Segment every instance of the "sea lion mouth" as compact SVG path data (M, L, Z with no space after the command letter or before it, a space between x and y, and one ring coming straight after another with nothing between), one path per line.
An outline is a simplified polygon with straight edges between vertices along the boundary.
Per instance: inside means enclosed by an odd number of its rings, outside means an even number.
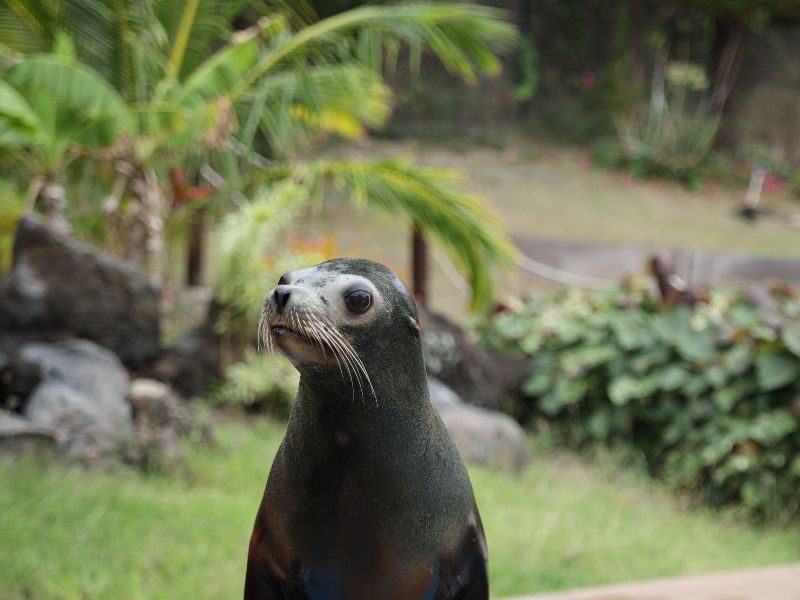
M281 324L282 325L274 325L270 326L271 333L275 336L296 336L305 340L306 341L311 342L306 336L299 332L285 325Z
M270 353L276 346L302 372L303 365L329 365L337 368L343 380L349 381L355 399L356 387L362 398L368 394L373 395L377 404L377 397L365 365L352 345L338 329L335 323L321 313L309 308L276 313L272 304L268 299L264 304L259 321L259 349L264 345Z

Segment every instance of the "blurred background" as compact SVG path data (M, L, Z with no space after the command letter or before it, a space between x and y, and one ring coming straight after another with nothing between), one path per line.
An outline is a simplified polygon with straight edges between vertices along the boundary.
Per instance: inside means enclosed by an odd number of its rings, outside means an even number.
M505 596L800 562L800 107L800 2L792 0L501 0L472 3L242 0L0 0L0 515L0 598L227 598L241 595L248 538L268 470L284 430L299 379L287 361L258 354L256 330L261 302L284 272L339 256L361 256L385 263L407 283L421 307L425 356L433 400L468 463L489 542L492 595Z

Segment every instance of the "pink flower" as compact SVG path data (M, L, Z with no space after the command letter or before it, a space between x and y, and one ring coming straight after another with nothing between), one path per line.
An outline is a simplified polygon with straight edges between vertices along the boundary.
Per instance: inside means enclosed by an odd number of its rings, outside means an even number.
M580 85L582 89L586 90L591 89L594 85L596 81L596 75L592 71L586 70L581 73L580 80Z
M764 180L763 187L763 192L767 193L781 191L785 187L785 183L778 174L771 173L767 173Z

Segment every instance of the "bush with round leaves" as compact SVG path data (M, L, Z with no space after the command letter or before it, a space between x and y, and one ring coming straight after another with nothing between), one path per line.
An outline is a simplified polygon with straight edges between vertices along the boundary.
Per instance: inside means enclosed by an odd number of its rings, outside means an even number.
M773 519L800 516L800 297L785 287L777 287L755 305L742 292L719 290L695 308L661 305L643 288L628 282L615 289L601 292L562 291L552 296L533 295L477 325L484 345L533 357L533 369L520 390L537 416L557 425L572 444L628 442L644 454L652 470L680 489L698 493L714 504L740 503L755 517Z

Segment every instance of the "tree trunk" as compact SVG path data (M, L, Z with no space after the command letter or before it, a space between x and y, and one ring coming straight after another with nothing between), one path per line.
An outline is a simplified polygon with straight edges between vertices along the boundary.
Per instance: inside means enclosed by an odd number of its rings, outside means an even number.
M131 191L135 204L128 212L128 226L125 233L127 238L126 243L128 257L139 263L141 267L150 277L155 284L161 284L161 264L163 244L163 207L164 203L161 187L155 172L151 169L147 170L137 169L131 180Z
M205 242L205 227L203 211L199 210L192 214L189 220L189 232L187 266L187 276L186 281L187 285L191 287L201 285L202 280L203 262L203 257Z
M520 47L517 51L518 55L517 58L519 63L517 67L517 82L519 86L525 83L524 78L526 77L525 68L522 64L522 60L528 60L529 58L523 57L521 53L528 50L523 50L523 44L530 44L529 48L533 48L534 44L532 24L532 20L533 12L532 8L533 0L520 0L517 2L516 23L520 38ZM523 118L528 115L532 102L529 97L518 102L517 107L517 116ZM538 69L538 64L533 66Z
M740 23L726 19L716 19L714 26L715 30L713 46L711 52L712 67L714 71L714 85L712 103L713 110L722 112L736 82L741 64L741 48L744 35L744 26Z

